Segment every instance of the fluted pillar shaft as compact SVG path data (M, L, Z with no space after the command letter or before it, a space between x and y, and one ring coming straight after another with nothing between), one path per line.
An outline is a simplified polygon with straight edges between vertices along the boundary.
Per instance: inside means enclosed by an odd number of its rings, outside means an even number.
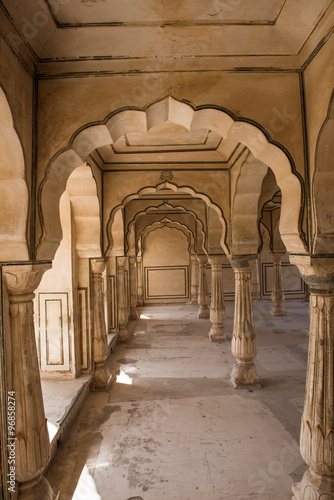
M273 304L273 308L271 314L278 316L282 316L287 315L283 307L283 302L284 298L282 276L282 270L281 261L284 255L283 253L273 253L271 254L273 261L273 268L274 272L272 288L272 296L271 294Z
M224 323L226 318L226 313L224 301L223 282L223 256L219 255L217 256L209 256L209 261L211 265L211 296L210 319L212 326L209 333L209 337L211 341L227 339L224 327Z
M293 500L334 500L334 494L334 293L325 293L319 291L310 295L310 334L305 403L301 427L300 445L303 458L309 467L300 483L293 485Z
M210 315L208 305L209 302L208 287L206 275L206 267L208 260L207 255L199 255L197 257L199 264L199 278L198 295L199 313L198 315L200 319L207 319Z
M260 260L256 259L253 264L252 269L252 297L253 301L260 301L261 299L261 285L260 280L259 265L259 261Z
M231 374L231 381L234 387L236 388L259 384L260 380L256 372L255 366L253 361L256 355L256 342L254 330L251 289L252 274L248 259L242 258L236 258L231 260L235 275L235 299L234 322L232 341L232 353L235 358L235 362Z
M137 268L136 264L137 262L137 258L135 257L129 257L129 268L130 290L130 320L134 320L138 319L138 315L136 307L137 307L137 292L138 288L137 283Z
M15 428L8 431L9 443L15 450L16 461L15 466L16 480L18 484L18 498L29 500L40 498L47 500L57 497L42 474L49 460L50 453L49 438L44 409L34 327L34 311L33 307L34 291L38 286L44 273L52 265L38 264L21 265L4 267L3 275L9 294L10 330L6 342L9 346L8 353L10 357L7 361L7 382L8 392L13 399L9 400L11 409L15 406Z
M101 390L107 389L111 381L111 377L108 369L106 365L106 360L109 354L104 309L103 284L103 279L102 274L105 268L106 263L104 258L91 259L91 274L92 292L91 296L92 304L92 316L93 338L94 375L93 380L94 388Z
M137 282L138 288L137 305L139 306L143 306L144 302L143 291L143 269L142 256L137 256Z
M198 279L198 262L197 257L196 255L192 255L190 256L191 266L191 303L194 304L198 304L198 286L199 288Z
M126 290L126 275L125 270L127 263L127 259L125 256L117 259L117 287L118 309L119 335L119 342L126 342L129 336L127 328L128 320L128 312Z

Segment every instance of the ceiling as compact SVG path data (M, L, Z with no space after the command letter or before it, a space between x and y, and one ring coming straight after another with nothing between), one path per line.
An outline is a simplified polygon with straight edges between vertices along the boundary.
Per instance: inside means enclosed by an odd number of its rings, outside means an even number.
M334 0L78 0L0 0L0 4L10 17L11 22L24 38L29 51L29 56L35 63L39 76L94 72L168 71L197 69L208 70L248 67L299 68L333 27Z

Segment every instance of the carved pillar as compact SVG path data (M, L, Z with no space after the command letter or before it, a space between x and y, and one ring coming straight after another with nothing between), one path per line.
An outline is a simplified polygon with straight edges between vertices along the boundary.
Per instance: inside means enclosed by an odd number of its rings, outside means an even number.
M223 283L223 261L224 257L220 255L215 256L209 256L209 261L211 265L211 296L210 319L212 326L209 333L209 337L211 341L218 340L222 340L226 339L226 334L224 328L224 323L226 318L226 314L224 302Z
M259 266L259 262L258 258L254 261L252 269L252 297L253 301L260 301L261 299L261 286L260 279Z
M34 291L38 286L45 271L50 268L52 264L28 264L24 265L10 266L4 268L3 274L9 294L10 324L9 341L11 358L8 362L9 370L7 374L8 390L14 393L16 414L15 435L8 438L15 437L16 473L16 480L18 484L18 498L28 500L44 498L46 500L55 499L57 496L46 479L41 475L49 460L49 438L44 409L34 329L33 308Z
M142 307L144 302L143 297L143 269L142 256L137 256L137 274L138 290L137 305Z
M127 257L117 257L117 286L118 308L119 336L119 342L125 342L128 340L129 334L127 329L128 317L127 301L126 290L126 285L125 281L126 277L125 269L127 262Z
M304 410L302 418L300 442L301 453L309 468L304 475L301 482L293 485L292 490L294 494L293 500L334 500L334 494L334 276L332 275L329 286L325 286L326 277L302 276L310 287L310 329L308 362Z
M194 254L190 256L191 264L191 303L194 304L198 304L198 263L197 256Z
M252 273L249 263L252 256L236 256L231 259L231 263L235 274L235 299L234 322L232 341L232 354L236 359L231 374L231 382L235 388L259 384L260 380L257 374L253 360L256 355L256 345L253 321L251 286Z
M284 255L283 253L270 253L273 260L274 272L272 290L272 296L273 308L271 314L278 316L283 316L287 314L284 310L283 305L284 296L283 291L282 276L282 272L281 261Z
M129 260L129 267L130 289L130 320L134 320L138 319L138 315L136 307L137 305L137 289L138 291L137 282L137 271L136 266L137 258L135 257L130 257Z
M206 274L206 265L208 260L206 255L198 255L197 257L199 264L199 276L198 299L198 303L200 307L198 316L200 319L204 319L209 318L210 315L208 305L209 301L208 288Z
M108 389L111 382L111 376L106 365L106 361L109 353L104 312L103 281L102 274L105 267L105 259L103 258L91 259L91 271L92 293L91 297L92 303L92 319L93 341L94 372L93 379L94 388L100 390Z

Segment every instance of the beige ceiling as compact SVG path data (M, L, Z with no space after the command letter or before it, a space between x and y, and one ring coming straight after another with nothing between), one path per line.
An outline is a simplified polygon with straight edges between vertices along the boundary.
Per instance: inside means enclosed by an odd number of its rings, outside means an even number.
M38 0L1 0L17 29L23 34L37 61L37 69L41 75L65 72L133 71L193 69L218 69L240 67L254 67L299 68L333 26L333 0Z

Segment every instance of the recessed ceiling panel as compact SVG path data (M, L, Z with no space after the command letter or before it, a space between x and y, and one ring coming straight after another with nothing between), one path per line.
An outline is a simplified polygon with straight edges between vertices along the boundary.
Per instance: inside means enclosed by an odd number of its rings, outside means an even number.
M182 22L196 23L202 22L248 24L255 23L274 24L287 0L194 0L174 1L168 0L164 2L159 0L77 0L65 1L47 0L51 13L59 25L93 25L123 23L137 24L143 23Z

